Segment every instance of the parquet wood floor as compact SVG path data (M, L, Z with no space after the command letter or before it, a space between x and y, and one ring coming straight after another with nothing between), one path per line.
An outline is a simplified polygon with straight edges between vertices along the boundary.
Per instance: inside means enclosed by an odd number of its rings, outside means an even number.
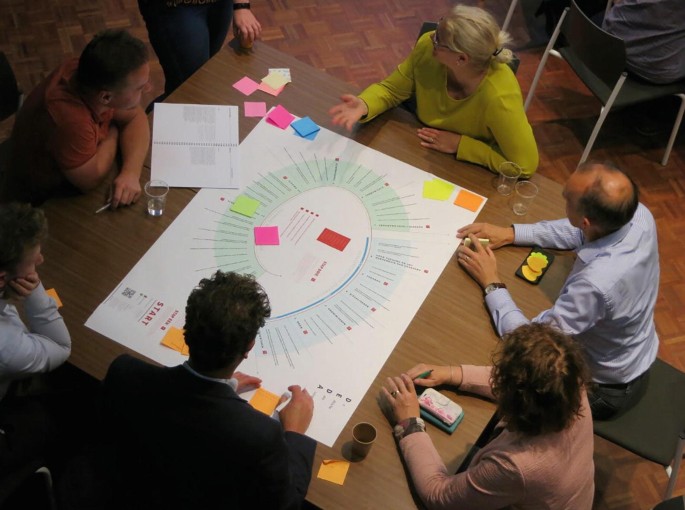
M253 8L264 27L263 42L348 82L352 93L387 75L410 50L422 21L438 19L454 2L443 0L254 0ZM641 187L642 198L657 220L660 247L661 277L656 319L660 340L660 357L685 371L685 199L685 142L682 130L666 167L659 164L675 114L675 106L669 102L660 102L639 111L616 112L610 115L596 143L592 158L611 160L628 171ZM65 58L78 55L85 44L96 32L106 27L126 28L139 38L147 41L147 33L134 0L0 0L0 49L6 53L24 89L28 91ZM562 62L551 58L529 113L541 154L540 173L559 182L564 182L576 165L599 111L599 104ZM617 510L649 509L659 501L666 484L666 476L662 469L596 437L597 490L595 508ZM542 53L542 48L524 49L532 38L522 9L535 11L537 2L524 0L520 4L510 26L521 61L518 77L525 96ZM501 22L508 7L508 0L464 0L489 9ZM163 76L156 60L152 64L153 89L146 100L156 97L163 90ZM636 126L656 128L658 133L648 136L636 132ZM11 128L11 120L0 124L0 139L4 139ZM685 494L685 474L681 473L675 494ZM683 405L683 395L674 395L674 405ZM651 119L647 123L642 112L648 112Z

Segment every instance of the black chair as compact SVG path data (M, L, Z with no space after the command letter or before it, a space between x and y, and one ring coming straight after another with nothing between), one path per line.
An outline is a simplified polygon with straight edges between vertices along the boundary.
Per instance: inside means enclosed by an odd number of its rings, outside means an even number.
M22 101L23 95L17 83L15 75L4 53L0 51L0 121L5 120L18 111Z
M18 111L23 101L23 95L17 83L15 75L4 53L0 51L0 121L4 121ZM0 172L1 174L9 157L11 139L0 141Z
M579 162L586 161L606 117L611 109L624 107L672 95L679 96L681 103L661 164L666 165L685 111L685 80L667 85L658 85L647 82L631 75L626 70L626 51L624 41L604 31L592 22L573 0L571 6L565 9L559 21L539 64L524 106L527 110L533 98L538 82L550 53L556 44L560 34L564 36L565 44L557 49L577 75L603 105L601 112Z
M685 496L678 496L680 497L673 498L662 502L656 505L652 510L685 510Z
M685 374L663 361L656 359L649 371L645 381L645 389L638 402L632 407L612 419L594 422L594 432L599 436L622 447L639 456L665 467L669 480L664 499L671 498L675 486L685 446L685 406L682 399L685 394Z
M40 461L34 461L22 466L0 479L0 507L4 510L35 509L55 510L56 506L53 493L52 477L48 468Z

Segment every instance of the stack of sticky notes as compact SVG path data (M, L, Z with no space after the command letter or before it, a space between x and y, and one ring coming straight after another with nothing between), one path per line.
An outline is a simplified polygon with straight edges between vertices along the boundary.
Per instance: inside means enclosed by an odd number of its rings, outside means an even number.
M320 128L310 117L306 116L296 121L292 122L291 126L292 126L297 136L310 140L314 140L319 132Z
M235 200L231 206L230 210L244 216L252 218L261 204L258 200L252 198L246 195L239 195Z
M248 96L258 90L262 91L274 96L278 96L283 90L286 84L291 82L290 69L270 69L268 74L258 83L249 77L245 76L233 84L233 87Z
M331 459L324 459L320 467L317 477L324 480L340 485L343 485L351 463L345 460Z
M277 127L284 130L295 120L295 116L290 113L286 108L279 104L271 110L268 114L266 118L266 122Z
M57 306L57 308L62 308L63 304L56 291L54 288L49 288L51 289L46 289L45 291L47 295L53 298Z
M189 348L185 342L184 335L184 330L173 326L169 327L166 333L161 342L161 344L178 352L186 356L190 355L189 354Z
M553 259L553 255L550 254L543 251L539 248L533 248L524 262L516 273L520 277L529 282L537 284L548 268Z
M279 402L280 398L279 396L260 387L255 392L249 403L254 408L269 416L273 414Z
M263 91L275 96L281 93L287 83L292 82L288 74L282 73L275 70L270 70L269 74L262 78L259 89Z
M463 189L459 191L454 202L454 204L460 207L464 208L473 212L477 212L484 200L483 197L469 191Z

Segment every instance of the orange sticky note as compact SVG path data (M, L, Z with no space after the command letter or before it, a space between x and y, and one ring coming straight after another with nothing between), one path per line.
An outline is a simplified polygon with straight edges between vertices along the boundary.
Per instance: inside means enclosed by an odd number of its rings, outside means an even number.
M53 298L55 301L58 308L62 308L63 304L54 288L50 288L52 289L47 289L45 290L46 294Z
M483 202L483 198L469 191L463 189L459 191L454 203L456 205L474 212L476 212L482 203Z
M343 485L350 466L349 462L344 460L328 459L323 460L317 475L318 478L335 483L339 485Z
M273 414L277 406L280 399L280 396L270 392L262 388L258 388L249 403L254 408L269 416Z
M189 350L184 338L184 330L176 327L171 326L168 330L161 342L161 344L178 352L185 355L189 355Z

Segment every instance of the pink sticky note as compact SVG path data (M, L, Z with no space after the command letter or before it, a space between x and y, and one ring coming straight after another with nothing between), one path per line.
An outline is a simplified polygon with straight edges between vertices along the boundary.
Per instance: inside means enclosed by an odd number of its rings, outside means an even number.
M278 127L282 129L286 129L291 123L295 118L295 117L286 110L282 105L278 105L270 112L266 118L267 122Z
M264 117L266 114L266 103L262 102L244 102L244 113L245 117Z
M259 88L259 84L253 80L246 76L236 82L232 86L244 94L249 96L252 93Z
M274 89L267 84L263 82L262 81L259 85L258 83L258 89L269 94L274 96L278 96L283 90L286 86L284 85L277 89Z
M263 227L254 227L255 245L280 245L280 239L279 235L278 226L265 226Z

